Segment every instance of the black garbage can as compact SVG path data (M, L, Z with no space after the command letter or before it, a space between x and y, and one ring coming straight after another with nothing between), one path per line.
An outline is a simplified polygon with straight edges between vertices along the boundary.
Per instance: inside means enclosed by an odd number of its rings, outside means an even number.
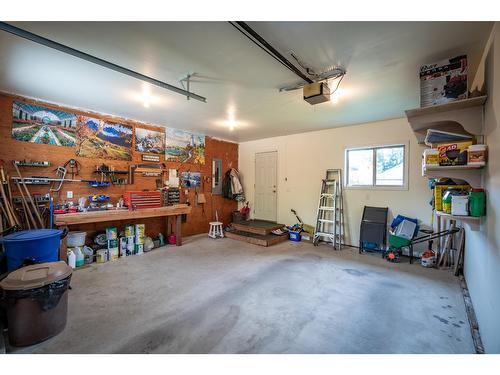
M7 316L9 341L12 346L27 346L43 341L58 334L65 328L67 317L67 308L68 288L73 270L63 261L37 264L21 268L10 273L0 284L7 308Z

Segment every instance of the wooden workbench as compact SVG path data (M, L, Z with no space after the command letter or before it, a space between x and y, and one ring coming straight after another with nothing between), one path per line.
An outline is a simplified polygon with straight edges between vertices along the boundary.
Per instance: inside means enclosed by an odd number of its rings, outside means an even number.
M191 207L186 204L179 204L165 207L131 210L113 210L86 212L66 214L60 214L54 215L54 222L57 227L62 229L74 225L102 222L126 220L132 222L146 218L165 217L166 231L167 237L170 233L169 218L176 217L176 245L181 247L182 243L181 227L182 219L182 214L191 214ZM60 260L67 260L67 252L66 239L62 240L60 250Z

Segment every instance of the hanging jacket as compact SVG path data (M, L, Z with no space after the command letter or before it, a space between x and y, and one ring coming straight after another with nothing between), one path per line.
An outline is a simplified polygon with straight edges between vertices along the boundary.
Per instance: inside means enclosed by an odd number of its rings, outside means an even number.
M225 174L224 178L222 182L222 193L223 197L229 199L233 199L232 188L231 180L232 180L230 175L232 170L228 170Z
M230 171L232 194L235 195L243 194L243 189L242 185L240 181L239 173L236 169L232 168Z

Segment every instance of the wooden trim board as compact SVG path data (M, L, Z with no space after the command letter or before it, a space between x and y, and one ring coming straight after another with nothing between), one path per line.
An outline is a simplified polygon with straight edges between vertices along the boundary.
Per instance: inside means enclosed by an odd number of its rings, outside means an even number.
M261 220L250 220L246 221L237 223L233 222L232 225L236 230L255 234L262 235L269 235L273 230L280 229L284 227L284 225L270 222L266 222Z
M289 240L288 235L284 235L280 236L270 234L266 235L262 235L251 233L244 232L240 231L225 231L225 236L232 239L242 241L256 245L267 247L278 243L283 242Z

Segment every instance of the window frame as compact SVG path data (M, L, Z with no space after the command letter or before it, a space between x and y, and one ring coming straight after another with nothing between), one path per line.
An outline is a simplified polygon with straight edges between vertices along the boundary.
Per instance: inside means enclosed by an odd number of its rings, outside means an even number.
M346 146L344 152L344 186L346 189L361 190L365 189L368 190L408 190L409 170L409 157L408 157L410 150L408 141L401 142L397 142L384 144L376 144L352 146ZM376 185L376 175L377 171L376 166L377 163L376 154L377 149L390 148L393 147L403 147L403 184L398 186L392 185ZM348 155L349 151L355 151L357 150L372 150L373 154L373 181L371 185L349 185L349 159Z

